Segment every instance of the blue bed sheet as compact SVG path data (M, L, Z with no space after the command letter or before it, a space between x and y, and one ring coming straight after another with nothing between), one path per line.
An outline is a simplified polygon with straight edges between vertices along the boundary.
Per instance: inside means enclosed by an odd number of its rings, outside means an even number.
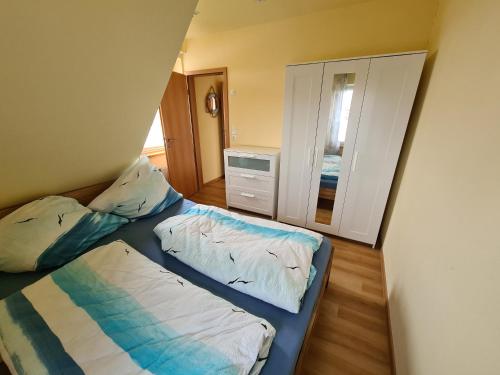
M328 178L324 178L324 177L325 176L321 175L320 183L320 187L323 188L335 189L337 188L338 180L338 176L328 176Z
M101 239L92 248L106 244L121 238L149 258L155 262L187 279L193 283L223 298L253 314L268 320L275 328L277 333L271 348L267 362L262 371L262 375L281 374L293 374L300 350L316 303L321 291L321 282L327 270L328 261L332 250L330 241L325 238L320 248L314 255L313 262L317 270L317 274L312 284L306 293L301 311L297 314L291 313L232 289L207 277L162 251L160 241L153 232L153 228L168 217L182 213L196 203L183 199L156 216L125 225L115 232ZM16 274L0 273L0 299L36 281L51 271L35 272Z

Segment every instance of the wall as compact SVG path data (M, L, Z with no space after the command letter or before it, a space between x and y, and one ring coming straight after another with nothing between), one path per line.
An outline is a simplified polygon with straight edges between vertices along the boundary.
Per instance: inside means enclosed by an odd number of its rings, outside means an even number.
M498 63L500 59L499 24L500 2L493 0L464 1L451 0L442 2L431 46L433 56L428 64L418 98L388 213L389 218L383 248L385 260L391 317L398 375L482 374L500 374L499 348L500 338L500 301L498 289L500 282L500 244L498 237L500 218L500 110L498 89L500 82Z
M222 108L217 117L212 117L205 110L205 103L206 95L212 85L220 98L222 91L222 76L214 75L208 75L206 76L195 76L194 80L196 99L196 106L198 122L203 176L203 182L206 183L220 177L224 174L224 164L222 151L223 149L223 139Z
M296 62L423 49L427 47L429 34L436 9L436 0L379 0L359 3L322 12L265 24L212 34L197 38L187 40L185 44L184 69L191 70L228 66L229 89L235 90L237 94L229 97L229 120L231 130L237 129L238 137L231 143L248 144L267 146L281 146L281 137L285 65Z
M150 163L152 164L158 168L162 171L166 179L168 179L168 169L166 155L165 150L160 151L159 149L159 151L150 153L143 153L148 156Z
M112 179L139 155L166 85L197 1L154 0L140 1L129 0L83 1L48 0L44 1L3 1L0 16L0 50L2 54L0 74L0 208L45 194L62 192Z

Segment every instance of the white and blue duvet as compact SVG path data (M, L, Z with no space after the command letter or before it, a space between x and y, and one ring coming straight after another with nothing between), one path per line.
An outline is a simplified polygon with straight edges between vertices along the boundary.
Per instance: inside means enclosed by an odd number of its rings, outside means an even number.
M338 155L327 155L325 154L323 158L323 162L322 166L321 175L323 179L337 179L340 173L341 162L342 158Z
M312 266L313 253L320 247L322 236L311 231L267 220L245 216L212 206L196 205L183 214L168 218L157 226L154 230L161 240L163 250L202 273L233 288L294 313L300 310L302 299L310 281L314 278L315 270Z
M183 374L257 374L263 366L275 333L274 329L267 321L256 317L159 266L146 258L122 241L117 241L92 251L0 302L0 352L13 374Z

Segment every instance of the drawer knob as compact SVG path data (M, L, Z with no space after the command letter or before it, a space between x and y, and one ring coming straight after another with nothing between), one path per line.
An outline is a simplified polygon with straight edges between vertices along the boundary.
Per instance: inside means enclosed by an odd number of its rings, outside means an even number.
M242 192L241 191L240 195L246 197L251 198L255 198L255 195L253 194Z

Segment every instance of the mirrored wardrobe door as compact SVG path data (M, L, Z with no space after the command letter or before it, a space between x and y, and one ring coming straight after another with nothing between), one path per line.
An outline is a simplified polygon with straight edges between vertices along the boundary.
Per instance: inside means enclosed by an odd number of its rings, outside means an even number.
M342 209L352 158L353 151L367 77L370 59L360 59L347 61L325 63L322 87L322 91L315 145L307 219L307 227L337 235L340 224Z

